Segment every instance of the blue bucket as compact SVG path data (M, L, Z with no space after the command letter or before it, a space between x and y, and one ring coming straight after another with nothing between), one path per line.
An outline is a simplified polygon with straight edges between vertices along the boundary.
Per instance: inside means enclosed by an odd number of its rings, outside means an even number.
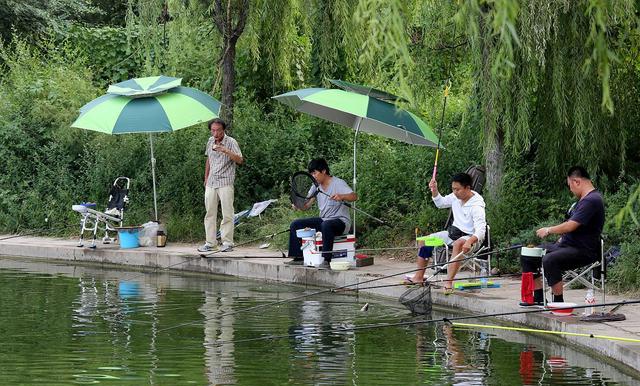
M138 235L141 228L139 227L117 227L118 232L118 236L120 241L120 245L121 249L136 248L140 246L138 238Z

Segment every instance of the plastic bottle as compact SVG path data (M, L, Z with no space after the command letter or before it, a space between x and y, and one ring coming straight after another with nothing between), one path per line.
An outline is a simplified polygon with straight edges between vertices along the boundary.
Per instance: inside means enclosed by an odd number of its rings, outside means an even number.
M488 272L486 267L483 263L482 266L480 274L481 278L480 277L481 287L482 289L486 289L488 285L488 280L487 275L488 277Z
M588 289L588 290L585 297L585 304L587 305L591 305L596 304L596 300L594 296L593 289ZM594 312L594 308L592 305L591 307L585 308L584 315L589 316L587 315L592 315Z

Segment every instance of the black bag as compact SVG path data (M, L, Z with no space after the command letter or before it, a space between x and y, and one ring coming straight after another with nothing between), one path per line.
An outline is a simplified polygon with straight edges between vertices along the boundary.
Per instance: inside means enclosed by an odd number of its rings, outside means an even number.
M455 241L464 236L467 236L468 234L463 232L458 228L452 225L447 228L448 235L450 239Z

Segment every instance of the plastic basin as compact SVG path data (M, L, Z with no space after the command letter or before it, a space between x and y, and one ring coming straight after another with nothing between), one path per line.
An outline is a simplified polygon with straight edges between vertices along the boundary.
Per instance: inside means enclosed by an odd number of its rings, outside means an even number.
M118 232L118 236L120 243L121 249L125 249L136 248L140 246L138 237L141 227L122 227L116 228Z
M551 302L547 303L547 307L554 315L563 316L567 316L572 315L574 309L577 305L576 303L564 302Z
M350 262L346 261L331 261L330 264L331 269L337 271L345 271L349 269L350 267Z
M315 229L309 228L303 228L305 229L300 229L296 230L296 236L299 238L312 237L315 235L316 231Z

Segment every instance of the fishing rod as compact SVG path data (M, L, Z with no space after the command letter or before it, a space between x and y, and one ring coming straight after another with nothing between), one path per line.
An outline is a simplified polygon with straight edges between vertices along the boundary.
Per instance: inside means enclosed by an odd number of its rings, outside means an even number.
M310 334L327 333L342 333L392 327L401 327L436 323L441 322L453 324L452 322L458 320L462 320L484 318L492 318L504 316L530 314L551 311L548 309L534 309L532 310L526 310L509 312L486 314L478 314L454 317L445 317L434 319L422 319L418 320L388 323L371 324L362 326L333 328L333 326L327 324L319 326L320 330L309 331L301 330L300 333L295 333L280 335L269 335L253 338L205 343L205 345L215 347L230 344L259 341L273 340L298 337ZM554 310L570 309L578 309L592 307L596 307L619 306L633 304L640 304L640 300L632 300L618 302L589 305L558 308L554 308ZM594 338L611 339L630 341L640 343L640 339L636 339L620 338L589 334L588 337Z
M443 105L441 113L440 125L438 133L438 141L436 149L436 153L433 170L432 176L432 180L435 180L437 175L438 161L440 153L442 131L444 124L444 120L447 102L448 97L452 82L451 83L452 78L451 69L451 63L454 59L456 50L455 49L455 44L452 50L449 62L447 66L447 75L448 77L445 82L444 92L444 96ZM456 38L456 25L454 21L453 35L454 43Z
M280 234L285 233L290 231L289 227L287 229L274 233L265 236L261 236L251 240L235 245L234 248L254 243L261 240L266 239L272 238ZM197 256L191 256L194 257L203 257L205 258L218 253L225 252L221 250L217 250L215 251L204 253L202 253Z
M5 237L1 238L0 237L0 241L2 241L20 237L28 236L40 233L43 233L47 231L54 231L64 229L72 225L71 223L67 223L56 227L50 228L51 227L44 228L40 228L23 233L20 233ZM49 219L48 217L44 219L45 223L48 223Z
M287 299L284 299L268 303L250 307L218 315L216 317L228 316L242 313L251 312L262 309L315 296L328 293L336 292L336 291L369 283L390 278L431 268L436 268L441 266L464 261L476 258L476 255L472 255L461 259L453 260L464 254L461 252L449 261L450 262L435 264L421 268L408 270L367 280L360 282L345 285L322 290L307 294L302 295ZM161 331L172 330L177 328L196 324L200 322L188 322L158 330ZM492 253L495 253L510 250L521 247L521 245L514 245ZM204 321L209 321L206 317Z
M412 246L410 247L396 247L368 248L348 249L344 249L329 251L321 251L317 253L326 254L342 254L346 252L355 252L353 253L372 251L378 251L401 250L416 250L421 247ZM492 255L492 254L514 249L522 247L522 244L517 244L510 246L503 249L495 250L479 253L474 255L474 259L475 258ZM271 257L250 257L253 258L273 258Z
M362 287L358 287L352 291L360 291L365 290L382 288L399 286L412 287L422 287L426 284L431 285L435 287L441 287L438 285L433 283L441 283L450 280L446 279L442 279L438 280L426 280L421 283L399 283L387 284L374 286ZM517 274L495 275L479 276L475 276L466 278L462 278L457 281L466 280L501 278L519 277L522 275L519 273Z
M536 329L520 327L513 327L494 325L488 325L468 323L463 323L453 322L451 326L458 327L469 327L473 328L496 329L504 330L525 332L546 334L574 336L583 337L604 339L636 343L640 343L640 339L626 338L602 335L598 335L583 333L575 333L563 331L559 331Z
M222 250L218 250L203 254L195 255L191 255L183 256L185 260L179 262L165 267L161 268L161 270L168 270L175 267L192 261L197 258L206 258L210 257L215 254L224 252ZM251 244L264 239L272 238L278 235L289 231L289 229L280 231L265 236L261 236L256 238L236 245L235 247L240 247L246 245ZM133 280L144 275L145 275L145 271L134 276L122 279L120 280Z

